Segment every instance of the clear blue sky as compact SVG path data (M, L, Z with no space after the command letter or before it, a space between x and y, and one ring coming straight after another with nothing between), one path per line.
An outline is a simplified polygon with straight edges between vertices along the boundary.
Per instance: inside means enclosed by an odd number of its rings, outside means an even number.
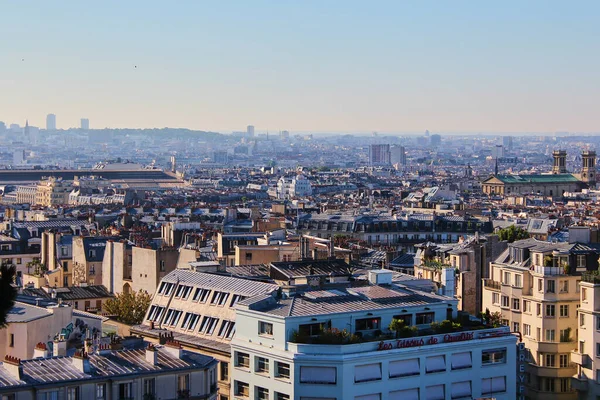
M326 131L514 131L600 131L600 1L280 1L106 1L28 1L0 0L0 121L44 125L46 113L56 113L59 128L77 126L80 117L89 117L92 127L185 127L210 130L241 130L253 123L257 130Z

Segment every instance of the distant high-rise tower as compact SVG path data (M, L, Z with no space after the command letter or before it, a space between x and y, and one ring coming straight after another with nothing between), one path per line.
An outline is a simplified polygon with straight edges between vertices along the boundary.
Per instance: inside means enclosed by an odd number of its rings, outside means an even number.
M52 114L48 114L46 120L46 129L49 130L56 130L56 115Z
M249 125L248 127L247 125L247 136L250 137L254 137L255 130L253 125Z
M441 136L438 134L434 134L430 136L430 143L432 147L437 147L441 145Z
M406 154L404 146L396 145L395 145L390 148L390 161L392 165L399 164L405 167L406 163Z
M513 147L513 137L511 136L503 136L502 141L502 143L505 149L506 149L509 151L511 151Z
M553 153L553 160L554 158L552 173L555 174L563 174L567 173L566 164L566 151L564 150L554 150Z
M82 117L80 126L82 130L89 130L89 119L85 118L83 118Z
M390 144L374 144L369 146L369 163L371 166L386 165L390 165L391 161Z
M174 173L176 172L176 158L175 156L171 156L170 158L171 166L171 172Z
M596 184L596 151L583 151L581 156L582 158L582 165L581 180L586 183L591 184Z

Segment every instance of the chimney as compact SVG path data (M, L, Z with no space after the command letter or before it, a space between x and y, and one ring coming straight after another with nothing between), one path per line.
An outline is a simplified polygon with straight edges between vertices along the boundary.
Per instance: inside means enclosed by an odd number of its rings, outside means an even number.
M88 355L87 353L81 350L77 350L72 358L72 365L80 371L80 372L85 373L90 373L90 364L89 360Z
M158 365L158 353L157 349L154 344L150 343L146 349L145 353L146 359L147 362L154 366Z
M41 358L48 358L48 354L49 355L47 346L45 343L39 342L35 347L34 349L33 356L34 359Z
M442 268L442 294L449 297L454 297L455 291L455 269L450 267L451 268Z
M182 354L182 347L179 341L171 340L170 340L166 342L165 347L164 347L168 354L172 356L177 358L181 358Z
M84 349L85 353L89 354L93 354L94 352L94 348L93 341L90 339L86 339L84 342Z
M112 352L110 344L103 343L102 345L102 343L98 345L98 354L101 355L106 355Z
M21 359L8 355L6 355L4 361L3 366L14 378L18 380L22 380L23 370L21 363Z
M67 344L65 340L63 339L58 339L60 340L55 340L53 343L53 356L55 357L62 356L66 356Z

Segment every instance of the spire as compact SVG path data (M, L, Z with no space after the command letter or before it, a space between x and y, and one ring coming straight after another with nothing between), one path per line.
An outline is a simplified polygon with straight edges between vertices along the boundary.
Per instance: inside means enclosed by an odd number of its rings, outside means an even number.
M495 161L495 175L498 175L498 159L496 156Z

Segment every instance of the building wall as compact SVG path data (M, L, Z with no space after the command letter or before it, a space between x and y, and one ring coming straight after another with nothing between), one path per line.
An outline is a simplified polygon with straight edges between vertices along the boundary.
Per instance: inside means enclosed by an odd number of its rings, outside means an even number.
M132 274L132 250L128 249L126 243L121 242L107 241L102 266L102 283L111 293L118 294L126 290L131 288Z
M143 290L150 294L155 292L161 279L176 268L179 254L176 248L168 248L155 250L137 247L133 247L132 252L132 289L135 291Z

